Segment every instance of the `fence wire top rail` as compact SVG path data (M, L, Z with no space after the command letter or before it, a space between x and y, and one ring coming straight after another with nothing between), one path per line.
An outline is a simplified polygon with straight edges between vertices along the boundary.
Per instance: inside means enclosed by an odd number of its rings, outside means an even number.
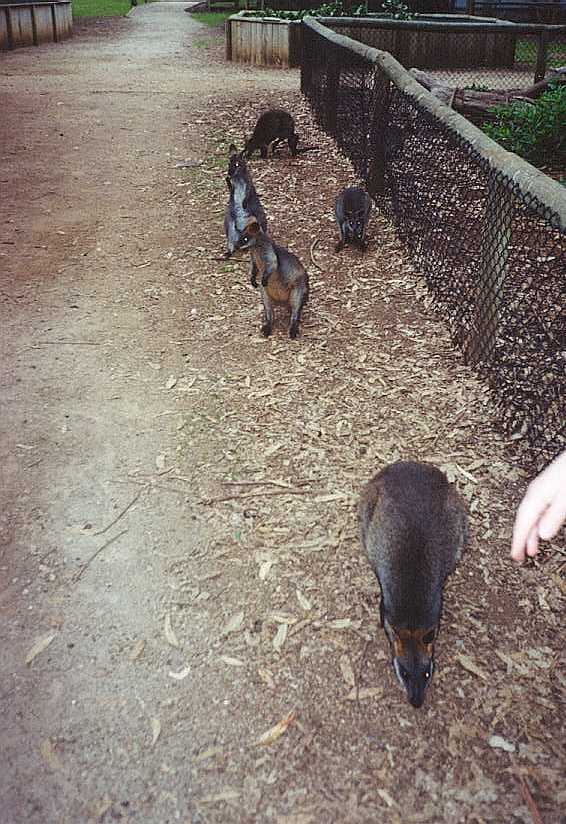
M462 115L447 106L417 82L401 64L388 53L374 48L337 33L312 17L304 17L303 24L338 47L345 48L367 62L377 65L398 88L452 131L465 139L479 156L485 159L493 170L501 172L510 182L520 188L524 194L530 196L553 212L551 224L555 229L566 232L566 188L515 154L504 149ZM325 22L335 22L336 18L324 18Z

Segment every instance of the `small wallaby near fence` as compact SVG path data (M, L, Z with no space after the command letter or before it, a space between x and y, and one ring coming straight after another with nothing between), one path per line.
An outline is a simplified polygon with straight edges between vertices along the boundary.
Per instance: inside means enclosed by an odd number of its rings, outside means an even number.
M524 161L502 149L468 121L432 96L390 55L337 34L309 17L303 21L303 56L300 83L322 129L333 136L380 207L385 209L392 217L416 267L424 275L436 307L448 323L452 337L466 358L487 380L509 436L526 444L525 459L540 466L566 447L566 189Z

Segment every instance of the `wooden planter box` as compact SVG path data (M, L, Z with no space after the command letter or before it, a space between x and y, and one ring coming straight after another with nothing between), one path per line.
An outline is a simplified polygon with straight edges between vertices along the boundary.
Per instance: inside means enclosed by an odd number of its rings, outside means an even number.
M72 13L71 0L52 0L52 2L32 3L23 3L0 5L0 50L7 50L22 46L37 45L48 42L57 42L72 36Z
M517 34L513 23L452 15L423 16L411 21L397 21L376 16L363 18L320 18L319 22L340 34L389 53L407 68L492 68L513 67ZM248 17L244 11L226 20L226 58L233 61L268 66L291 67L300 66L302 33L300 21L284 21L267 17Z
M401 21L386 19L350 18L325 18L319 22L342 35L347 36L374 48L388 52L406 68L433 69L466 68L508 68L514 65L517 34L514 24L503 21L483 22L478 18L459 21L453 16L423 17L413 21Z
M282 68L299 67L301 63L301 21L287 21L266 17L247 17L245 11L230 17L226 22L226 59L256 65L281 67Z

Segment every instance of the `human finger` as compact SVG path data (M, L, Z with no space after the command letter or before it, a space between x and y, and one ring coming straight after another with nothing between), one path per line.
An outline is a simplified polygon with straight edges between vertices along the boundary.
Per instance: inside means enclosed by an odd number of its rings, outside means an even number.
M558 495L551 503L547 510L543 514L539 522L538 534L544 540L548 540L555 536L566 519L566 491L562 495Z

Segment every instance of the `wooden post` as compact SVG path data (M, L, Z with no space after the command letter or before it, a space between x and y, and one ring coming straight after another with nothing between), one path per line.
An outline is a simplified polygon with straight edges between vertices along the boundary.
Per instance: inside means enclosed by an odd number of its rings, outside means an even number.
M229 17L225 22L225 58L228 62L232 60L232 34L231 21Z
M12 21L11 10L9 6L5 6L6 20L7 34L8 48L10 49L14 48L13 27Z
M513 204L511 195L507 187L496 178L496 171L491 170L489 178L485 219L485 228L482 244L480 268L475 295L475 306L468 338L464 345L465 362L474 366L480 361L487 361L494 353L499 323L500 308L502 300L501 292L507 269L513 214Z
M36 13L36 9L35 5L32 5L31 8L32 32L33 40L33 44L37 46L39 43L37 29Z
M548 32L544 30L540 32L537 42L537 56L534 79L534 84L545 78L546 72L547 58Z

